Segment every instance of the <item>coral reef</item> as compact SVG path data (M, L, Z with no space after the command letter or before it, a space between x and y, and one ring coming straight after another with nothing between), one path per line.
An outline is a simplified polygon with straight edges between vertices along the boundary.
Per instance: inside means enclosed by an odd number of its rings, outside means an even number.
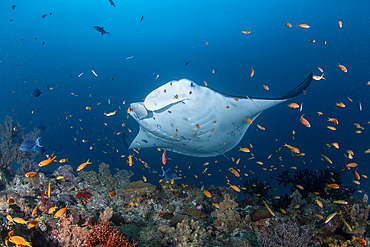
M265 199L269 198L270 197L269 192L271 188L267 182L263 181L263 182L256 178L252 178L254 179L247 179L245 183L244 182L244 187L246 188L243 192L243 193L251 196L251 195L255 195L260 198Z
M132 243L128 241L124 235L116 228L111 226L107 221L99 221L99 223L97 223L91 226L92 230L90 234L88 235L87 239L84 243L85 246L90 247L96 246L113 247L130 247L137 246L135 242L133 241Z
M24 152L18 149L23 141L30 137L35 140L38 138L40 130L36 129L29 133L24 135L23 133L23 129L18 122L14 120L9 116L7 116L4 121L2 125L0 125L0 168L1 186L5 186L14 176L14 167L15 163L21 165L21 166L17 172L19 174L24 174L30 171L37 171L38 167L34 159L37 153L33 152Z
M290 223L282 222L275 222L265 229L257 232L258 240L261 247L303 247L308 245L311 241L311 236L306 232L300 228L297 224L289 222Z
M277 175L277 180L279 184L283 184L284 187L288 184L292 184L291 190L292 192L296 190L300 187L305 188L300 190L300 194L301 194L303 198L307 198L310 193L318 193L322 198L327 199L346 199L350 197L357 190L352 186L343 186L341 175L336 171L332 169L311 170L306 168L307 169L299 170L295 171L292 177L289 173L289 171L285 171ZM332 184L334 183L339 185L339 189L331 189L327 187L328 184ZM330 191L330 193L327 192Z
M241 228L245 227L245 223L240 216L238 212L236 212L237 203L232 199L231 199L229 194L225 194L224 197L224 201L223 201L219 204L219 208L212 212L211 215L212 216L217 218L214 223L216 227L217 230L221 231L225 231L229 233L233 232L237 227Z

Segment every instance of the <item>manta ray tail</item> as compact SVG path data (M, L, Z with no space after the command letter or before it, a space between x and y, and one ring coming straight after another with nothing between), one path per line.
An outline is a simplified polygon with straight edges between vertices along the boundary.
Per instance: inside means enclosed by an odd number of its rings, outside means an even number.
M308 87L312 80L313 73L311 72L307 78L299 85L295 88L280 98L281 99L288 99L293 98L297 96L303 92Z
M123 141L126 148L129 149L130 146L132 142L132 140L130 140L123 132Z

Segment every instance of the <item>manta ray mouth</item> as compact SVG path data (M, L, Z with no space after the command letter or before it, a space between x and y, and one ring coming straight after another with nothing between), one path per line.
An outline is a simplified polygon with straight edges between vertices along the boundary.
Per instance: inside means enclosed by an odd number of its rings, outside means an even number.
M134 118L138 123L140 127L139 132L132 142L124 133L123 136L123 141L126 148L145 148L149 147L162 148L166 148L175 152L192 156L201 157L206 157L222 155L235 147L241 140L249 127L251 123L245 121L246 118L255 119L265 110L301 94L311 83L313 74L311 72L308 77L296 87L282 97L274 98L250 97L238 97L225 94L207 87L201 86L187 79L183 79L176 81L171 81L154 90L146 97L144 102L131 103L131 109L130 116Z

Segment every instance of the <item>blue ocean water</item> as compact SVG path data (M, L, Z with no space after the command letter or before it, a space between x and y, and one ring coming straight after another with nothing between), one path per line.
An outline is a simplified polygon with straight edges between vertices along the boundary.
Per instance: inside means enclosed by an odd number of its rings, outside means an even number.
M370 86L365 85L370 80L369 17L370 2L366 1L253 1L116 1L116 7L111 6L108 0L94 1L20 1L2 0L0 4L1 16L0 68L2 72L0 98L1 116L11 115L30 131L35 127L45 125L49 129L42 133L42 142L49 154L54 151L58 158L69 158L69 163L75 167L89 159L94 163L85 170L96 170L101 162L109 163L113 172L118 169L132 169L135 173L134 179L141 179L143 175L152 183L157 184L161 173L161 153L154 149L142 149L135 155L148 163L150 170L135 159L132 168L127 165L127 156L134 151L125 149L120 132L124 132L133 138L139 129L137 123L126 114L129 103L142 101L149 92L171 80L187 78L201 85L206 81L209 87L228 94L264 97L280 97L304 80L312 70L316 76L321 74L317 67L323 68L326 80L313 81L305 94L289 102L303 103L303 110L291 109L284 103L266 111L252 125L238 146L247 147L252 144L255 159L248 160L252 155L238 152L238 147L225 154L230 158L241 159L238 165L222 156L211 158L196 158L168 152L167 165L177 169L182 178L179 182L209 185L226 185L228 178L231 184L242 186L246 178L258 177L276 187L275 175L291 167L317 169L324 168L331 164L321 160L322 154L331 158L336 169L342 170L349 161L358 163L357 171L361 174L370 175L368 166L370 154L363 153L369 148L369 105ZM286 147L276 152L285 142L296 147L307 155L293 158ZM338 118L339 123L336 131L327 130L328 117ZM352 171L343 171L344 180L350 185L355 178ZM310 122L311 128L304 127L298 119L303 113ZM358 188L367 191L370 183L363 177ZM92 27L101 26L111 34L103 36ZM240 170L241 177L237 178L229 170L230 166ZM30 96L36 87L44 93L38 98ZM340 149L328 148L326 143L339 142ZM345 158L346 150L353 150L354 160ZM360 135L353 123L359 123L364 129ZM108 118L103 113L116 110L117 114ZM345 65L348 70L346 74L338 67L338 63ZM295 26L302 23L310 25L309 30ZM45 169L54 170L59 164L55 163ZM337 107L336 102L344 102L346 108ZM241 30L250 30L251 34L242 34ZM259 130L255 124L265 127L265 131ZM256 74L250 78L252 65ZM338 20L343 21L343 27L339 29ZM266 91L262 84L268 85L270 90ZM286 26L287 21L292 24L291 28ZM318 116L317 111L323 112L323 116ZM39 162L45 156L37 156ZM292 130L296 133L293 141ZM264 165L255 164L260 160ZM277 194L283 189L278 187Z

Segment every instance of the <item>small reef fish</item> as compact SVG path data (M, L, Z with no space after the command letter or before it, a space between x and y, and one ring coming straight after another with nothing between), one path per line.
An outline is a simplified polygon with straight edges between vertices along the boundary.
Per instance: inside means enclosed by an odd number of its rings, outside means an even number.
M115 111L107 113L104 112L104 115L108 117L111 116L115 115L117 112L117 110L115 110Z
M341 29L343 25L342 26L342 21L339 20L338 23L338 25Z
M7 199L7 203L10 205L14 204L15 202L16 201L12 198L8 198L10 199Z
M332 202L336 204L340 204L347 205L348 203L348 202L343 200L337 200Z
M13 222L20 224L25 224L25 225L30 221L27 221L22 218L18 217L14 217L13 220Z
M68 162L68 158L66 159L61 159L60 158L59 163L63 163Z
M53 214L58 207L56 206L49 208L48 213L49 214Z
M39 219L32 220L32 221L28 223L27 228L28 229L35 227L41 220L42 219L37 218Z
M230 185L231 188L238 192L240 192L241 191L239 187L235 185L231 185L229 182L228 185Z
M47 197L50 198L51 196L51 181L50 180L48 186L48 190Z
M34 90L35 91L30 94L34 97L39 97L42 93L42 91L37 88Z
M54 156L54 152L53 151L52 155L49 156L48 159L42 161L37 165L41 167L46 166L53 162L56 158L56 156Z
M323 73L321 76L315 75L312 76L313 79L317 81L321 80L323 80L321 79L326 80L323 76L325 75Z
M319 207L323 207L323 203L317 199L315 200L317 204Z
M39 141L41 137L37 138L36 141L32 141L34 140L29 136L26 141L23 142L19 148L19 150L26 152L31 151L36 152L36 147L42 148L44 146L41 146Z
M25 177L30 178L37 177L37 173L35 172L27 172L25 175Z
M241 33L246 34L250 34L252 32L249 30L242 30Z
M165 149L164 150L162 155L162 159L160 160L162 160L162 164L164 164L165 166L167 158L166 155L167 148Z
M342 102L338 102L340 103L336 103L336 106L344 108L345 106L346 105Z
M93 26L93 28L97 31L101 33L102 34L100 35L109 34L111 33L106 31L105 32L104 27L97 26Z
M300 122L307 127L311 127L311 126L307 119L304 118L304 116L303 114L300 118Z
M64 179L64 176L59 176L55 179L59 180Z
M275 216L274 212L272 210L267 204L264 200L262 201L265 207L269 212L272 216Z
M161 169L163 173L162 173L161 177L165 177L166 181L173 180L179 179L178 178L178 177L176 173L171 170L171 168L169 168L165 171L162 169Z
M327 187L333 189L339 189L339 185L337 184L328 184Z
M8 246L8 242L10 242L18 246L23 246L23 247L27 246L28 247L32 247L31 242L27 242L25 239L25 238L18 236L13 236L14 230L13 230L9 232L7 237L5 238L5 242L6 246Z
M358 242L359 244L366 245L366 243L367 243L365 239L360 237L355 237L353 236L352 242Z
M311 27L307 24L298 24L297 27L305 28L306 29L310 28Z
M77 169L77 171L80 171L86 167L86 165L91 164L93 163L89 161L89 160L88 158L87 162L85 162L80 165L79 166Z
M288 27L292 27L292 24L287 22L285 25Z
M60 217L64 215L68 209L71 209L67 207L69 206L68 205L67 203L66 207L59 210L55 213L54 218L56 218Z
M339 62L338 65L338 66L343 72L347 73L348 72L347 68L343 65L342 66Z
M289 109L290 108L294 108L295 109L300 107L299 104L295 103L292 103L288 104Z
M246 152L250 152L250 149L246 148L244 148L240 147L239 151ZM369 150L370 150L370 149L369 148Z
M36 215L39 205L36 205L32 212L31 216L34 217Z
M331 221L338 213L339 212L335 212L335 213L330 214L326 219L324 223L326 224L327 223Z
M253 66L252 65L250 77L253 77L255 73Z
M203 191L203 193L204 193L206 197L211 198L212 196L210 192L208 191Z
M113 197L116 196L116 192L114 191L113 191L109 193L109 197Z
M322 154L321 156L325 159L323 160L325 160L331 164L334 163L330 160L332 159L330 159L326 156Z

